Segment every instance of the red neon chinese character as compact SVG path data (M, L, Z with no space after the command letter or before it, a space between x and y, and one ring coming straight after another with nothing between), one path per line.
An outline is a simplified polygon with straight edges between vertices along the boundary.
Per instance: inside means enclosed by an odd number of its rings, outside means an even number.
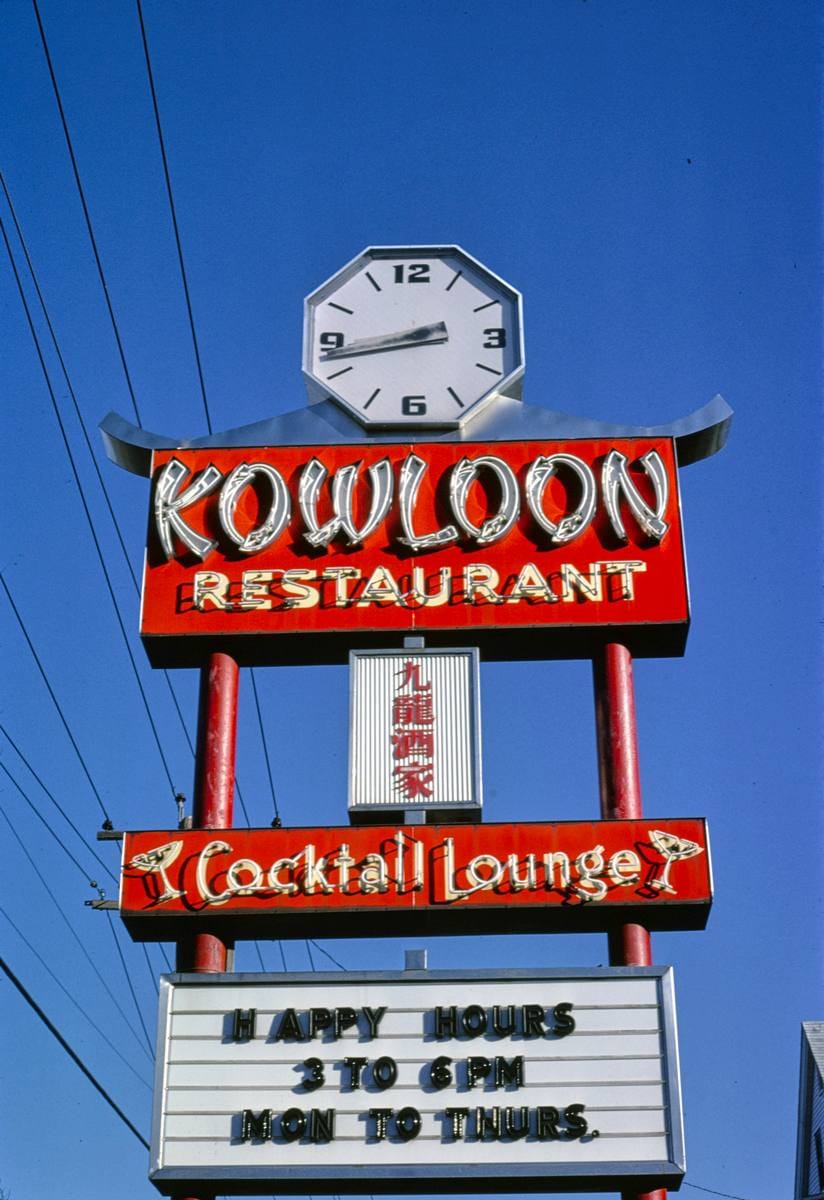
M432 732L428 730L414 730L394 732L392 736L393 750L393 758L398 759L404 759L414 756L420 756L430 759L434 752L434 737Z
M393 699L392 720L394 726L401 725L430 725L434 723L434 714L433 710L431 692L427 691L403 696L397 696Z
M410 662L406 662L403 668L403 678L398 688L399 691L410 684L413 692L431 691L431 682L422 684L420 680L420 664Z
M421 797L426 798L431 797L433 790L431 786L433 779L433 771L429 765L402 764L393 770L393 775L398 777L397 785L403 792L406 799L411 800Z

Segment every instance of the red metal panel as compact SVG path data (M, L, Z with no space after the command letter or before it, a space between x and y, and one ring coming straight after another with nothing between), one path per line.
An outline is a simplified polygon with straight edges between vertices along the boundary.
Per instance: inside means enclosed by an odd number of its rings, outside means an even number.
M122 916L133 937L159 941L202 923L237 936L354 936L420 932L442 934L466 931L603 930L634 918L654 927L702 928L711 902L711 877L706 827L701 819L427 826L386 826L203 831L150 831L126 833L120 903Z
M178 498L211 465L223 478L206 496L178 511L187 528L218 543L199 560L171 531L172 556L166 560L152 515L144 584L141 632L156 666L217 647L228 638L241 645L243 661L273 661L272 644L294 661L330 661L340 656L340 647L401 633L443 634L496 648L498 633L540 629L553 636L528 642L525 657L577 657L586 652L586 635L600 630L631 631L636 653L682 653L689 617L675 455L672 440L659 438L560 442L369 444L326 446L157 451L154 457L154 481L173 458L188 470L176 493ZM413 452L427 464L412 512L416 536L457 524L448 497L454 468L461 459L493 456L509 466L518 484L519 515L510 531L487 546L465 531L451 545L415 551L403 543L399 504L400 468ZM366 469L387 457L393 470L394 496L388 516L358 545L341 532L324 549L310 546L298 499L301 475L314 457L328 470L316 511L321 524L332 516L331 480L345 466L361 463L354 504L357 527L365 521L372 498ZM291 518L282 533L263 550L243 553L227 534L219 512L220 495L230 472L240 464L263 463L277 471L291 497ZM526 473L537 458L560 453L572 455L591 473L596 493L595 517L565 542L555 545L526 502ZM660 539L647 536L625 502L620 507L627 539L617 537L604 502L603 464L612 449L626 456L631 482L651 507L655 492L640 458L656 451L668 481L669 496L662 516L668 527ZM582 486L574 473L561 466L547 482L539 509L556 524L579 507ZM242 487L231 517L241 537L261 526L273 500L269 482ZM467 493L466 514L476 528L497 511L502 497L493 473L484 468ZM283 637L300 630L300 641Z

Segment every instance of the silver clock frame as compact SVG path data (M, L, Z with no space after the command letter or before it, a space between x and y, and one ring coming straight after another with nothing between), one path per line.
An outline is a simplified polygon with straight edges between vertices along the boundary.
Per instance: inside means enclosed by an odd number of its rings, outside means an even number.
M367 247L304 299L302 369L310 404L317 404L331 399L368 430L408 429L412 428L458 430L501 396L521 401L525 359L523 329L523 300L520 292L459 246L452 245L404 245ZM402 420L371 419L332 388L326 380L319 379L311 369L314 332L314 314L317 307L372 260L397 258L401 256L438 258L457 257L498 291L502 292L514 306L517 328L514 332L518 363L513 370L496 382L479 398L467 404L466 409L453 419L439 419L408 417Z

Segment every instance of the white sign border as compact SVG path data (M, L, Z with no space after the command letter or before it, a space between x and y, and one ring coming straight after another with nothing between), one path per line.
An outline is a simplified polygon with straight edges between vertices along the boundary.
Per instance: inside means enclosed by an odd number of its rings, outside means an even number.
M678 1190L686 1168L673 967L669 966L632 967L430 970L291 973L177 973L160 976L160 981L149 1178L163 1195L177 1194L188 1185L208 1185L228 1195L262 1195L274 1192L286 1195L331 1194L475 1193L585 1191L606 1191L634 1182L645 1191L655 1186ZM592 1167L549 1163L543 1172L534 1164L444 1164L444 1169L413 1165L354 1168L345 1166L285 1167L275 1176L269 1167L193 1169L161 1167L161 1140L166 1072L165 1048L174 987L236 985L328 986L388 982L440 981L456 983L553 980L558 982L610 978L655 978L663 1021L663 1075L669 1101L668 1161L596 1163Z

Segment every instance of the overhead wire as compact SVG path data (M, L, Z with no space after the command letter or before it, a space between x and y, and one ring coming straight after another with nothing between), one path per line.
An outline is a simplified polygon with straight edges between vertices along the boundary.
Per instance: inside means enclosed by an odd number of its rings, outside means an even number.
M68 125L37 1L32 0L33 8L56 101L69 156L94 257L103 291L133 410L138 424L142 423L137 401L126 359L122 341L91 220L90 214Z
M117 952L138 1017L150 1055L153 1054L154 1047L143 1017L134 987L116 931L110 912L106 911L109 926L116 948Z
M109 876L116 886L119 882L117 877L100 857L57 801L1 722L0 730L12 746L34 778L98 863ZM4 763L0 760L0 767L20 794L30 809L78 869L91 887L96 889L103 895L104 891L85 869L54 829L46 820L38 807L14 777ZM149 960L148 951L144 943L141 944L156 995L158 991L156 979ZM160 949L169 969L171 968L162 945Z
M738 1195L716 1190L684 1180L684 1186L690 1187L717 1196L726 1198L726 1200L747 1200L749 1198Z
M186 301L187 313L196 361L198 376L208 429L212 431L211 419L203 374L202 365L184 259L171 179L162 128L146 31L140 0L137 0L138 13L153 109L157 129L163 167L182 282ZM70 158L85 220L100 278L106 298L107 306L137 420L140 422L140 416L117 322L111 302L93 228L68 125L42 21L37 4L37 0L33 0L33 5L51 81ZM2 231L7 250L31 332L34 340L64 440L93 537L112 598L135 675L163 764L171 790L176 794L170 771L148 703L131 651L108 573L106 569L80 483L79 477L60 416L46 366L13 257L9 242L3 226ZM269 778L276 818L280 817L272 776L271 765L264 733L256 684L252 673L254 693ZM30 258L22 236L5 182L3 187L24 251L30 271L34 277ZM96 460L91 447L87 432L72 389L71 394L80 420L91 456L96 466ZM168 682L187 739L192 750L191 741L169 680ZM136 581L118 526L118 534L135 586ZM249 824L249 819L242 793L238 788L239 801ZM42 308L46 311L39 285L35 279L35 285ZM307 940L306 946L312 968L315 969L310 947ZM51 322L47 315L47 324L56 346L56 341ZM58 349L58 358L65 375L67 375L63 358ZM285 969L285 958L283 947L279 944L280 953ZM258 954L262 966L263 960L258 946ZM108 494L103 486L104 493L108 499ZM104 810L104 819L109 820ZM109 506L113 517L113 509ZM98 476L103 484L98 470Z
M348 969L321 945L313 939L308 939L309 942L321 953L340 969L345 971Z
M267 771L268 780L273 807L275 814L275 822L278 827L281 823L281 817L277 799L263 722L262 713L254 670L250 669L250 676L259 729ZM278 939L277 944L284 972L288 970L282 940ZM309 946L309 941L305 940L305 944L313 970L315 969Z
M138 670L122 616L120 612L111 578L94 525L62 418L37 334L25 295L4 224L0 219L0 228L26 317L72 471L91 536L113 605L115 615L150 726L172 794L177 794L169 766ZM3 585L8 595L8 588L3 580Z
M149 87L160 152L181 279L204 413L209 434L213 430L202 362L177 213L166 145L164 137L148 39L141 0L136 0L136 5L145 60ZM276 820L280 819L271 766L263 725L254 671L251 675L255 702ZM248 826L252 827L242 790L236 780L235 786L239 802ZM282 944L278 941L278 946L285 971L286 965ZM264 966L259 944L255 943L259 962Z
M55 1026L2 957L0 957L0 967L17 990L90 1082L104 1099L148 1151L150 1147L148 1142L113 1099Z
M141 1L136 0L141 35L154 114L171 217L187 311L203 406L209 434L213 432L194 318L177 217L173 191L161 122Z
M78 859L44 818L37 807L11 773L5 763L0 760L0 768L17 790L30 808L56 842L77 868L90 887L94 888L98 886L96 880L92 879L91 873L86 871ZM105 871L108 870L103 863Z
M263 722L262 713L256 681L255 671L252 667L249 672L251 681L255 706L263 749L268 779L276 821L280 823L280 813L274 783L273 776Z
M69 815L60 804L24 754L5 726L0 721L0 731L9 743L50 801L98 863L117 885L118 880L115 875L82 833ZM45 820L37 807L21 789L21 793L37 816L53 834L55 833Z
M87 449L93 467L113 525L119 546L136 594L140 598L140 588L110 496L93 448L87 424L81 410L28 247L4 174L0 170L0 183L42 312ZM163 668L162 672L187 745L193 757L196 751L168 670ZM52 801L77 832L76 828L38 776L27 760L22 759ZM143 953L150 970L153 987L157 993L157 982L150 964L147 947L142 943ZM169 972L172 968L164 946L157 946ZM96 859L116 882L116 878L93 850ZM18 754L23 755L16 744L12 742ZM12 741L7 731L3 730L6 736ZM83 837L84 844L89 845Z
M60 703L52 687L42 663L3 574L0 571L0 586L3 590L47 690L87 780L104 818L104 823L111 825L109 816L102 798L92 778L84 757L71 730Z
M84 493L68 443L53 389L45 367L45 362L39 345L5 230L2 228L5 243L29 325L46 379L52 401L81 498L104 575L132 664L169 784L174 793L174 786L153 716L148 703L148 699L137 675L137 668L126 637L125 626L90 517ZM113 507L95 457L89 436L48 311L22 230L19 223L5 179L0 172L0 181L44 316L74 407L93 464L113 522L127 567L138 596L140 591ZM191 753L196 753L168 673L164 669L164 675L185 736ZM239 784L237 784L238 796L248 824L250 824L248 812ZM105 821L111 824L108 815L104 812Z
M0 914L4 917L37 960L74 1007L84 1018L96 1033L117 1056L143 1086L151 1090L152 1084L141 1076L130 1061L124 1055L115 1042L111 1040L101 1026L95 1022L88 1012L87 1008L80 1004L76 998L63 983L49 965L46 959L42 956L5 909L0 905Z
M4 174L0 170L0 183L38 300L75 414L83 434L88 453L110 516L121 552L136 594L140 597L140 587L110 495L94 451L87 424L79 404L68 370L28 247ZM194 746L168 671L163 668L162 673L165 680L184 735L193 756Z
M2 805L0 805L0 814L7 824L12 835L16 841L57 911L101 985L139 1045L141 1052L146 1053L143 1041L89 953L84 942L77 933L60 903L39 869ZM148 1055L151 1062L152 1055Z

